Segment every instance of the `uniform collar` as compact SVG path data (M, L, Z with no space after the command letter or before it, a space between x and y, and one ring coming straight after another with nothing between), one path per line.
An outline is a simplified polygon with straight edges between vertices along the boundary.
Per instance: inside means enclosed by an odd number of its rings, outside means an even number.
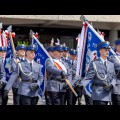
M107 64L107 59L105 60L104 59L100 57L100 59L104 65L104 62L106 61Z
M34 60L33 59L31 63L28 59L26 59L29 64L32 63L32 65Z
M20 56L19 59L25 60L25 57L21 58Z
M55 59L61 62L62 62L62 59L59 59L54 57L53 59Z

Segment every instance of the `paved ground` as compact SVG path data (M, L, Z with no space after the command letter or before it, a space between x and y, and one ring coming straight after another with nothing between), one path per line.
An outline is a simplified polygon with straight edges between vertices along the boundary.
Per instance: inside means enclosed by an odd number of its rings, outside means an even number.
M9 96L8 105L13 105L13 95L11 90L9 93ZM39 100L38 105L45 105L45 100L43 99L44 100ZM81 100L82 105L85 105L84 98L83 96L82 98L82 102ZM77 104L76 103L76 105L77 105Z

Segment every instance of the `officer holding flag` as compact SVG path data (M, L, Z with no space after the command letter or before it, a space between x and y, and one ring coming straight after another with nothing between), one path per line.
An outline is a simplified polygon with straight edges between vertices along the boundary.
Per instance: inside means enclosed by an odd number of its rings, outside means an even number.
M52 62L49 58L46 62L46 68L48 75L47 84L46 82L47 92L48 93L51 103L51 105L64 105L65 101L64 103L66 88L65 90L64 87L66 84L65 80L67 77L69 81L70 78L68 77L72 76L70 74L70 69L68 65L68 64L61 60L62 57L63 47L62 45L56 45L53 50L54 50L53 53L53 57Z
M85 80L93 80L93 85L92 83L93 88L92 89L92 93L93 105L107 105L111 100L111 96L112 90L114 87L116 83L116 78L115 73L114 64L107 59L109 54L110 43L107 41L105 42L101 42L97 47L99 51L100 55L100 57L96 60L92 61L89 66L88 70L84 79Z

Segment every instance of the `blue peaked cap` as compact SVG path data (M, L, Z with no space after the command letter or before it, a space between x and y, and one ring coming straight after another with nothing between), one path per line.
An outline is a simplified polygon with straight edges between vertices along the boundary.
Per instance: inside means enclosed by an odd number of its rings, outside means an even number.
M46 50L49 52L50 51L55 51L53 49L55 48L51 47L50 47Z
M61 51L62 53L63 49L63 46L62 45L58 45L54 47L53 50L56 51Z
M99 50L103 48L109 49L110 45L110 42L108 41L103 42L99 43L97 47Z
M0 51L7 51L7 48L3 46L0 46Z
M69 53L71 54L69 55L77 55L77 51L73 49L71 49Z
M37 49L36 45L32 44L30 46L29 44L26 48L26 51L37 51Z
M16 47L16 49L17 51L21 49L26 49L26 46L23 44L22 44Z
M67 47L63 47L63 51L69 51L69 48Z
M120 43L120 39L116 40L114 42L115 45L119 45Z

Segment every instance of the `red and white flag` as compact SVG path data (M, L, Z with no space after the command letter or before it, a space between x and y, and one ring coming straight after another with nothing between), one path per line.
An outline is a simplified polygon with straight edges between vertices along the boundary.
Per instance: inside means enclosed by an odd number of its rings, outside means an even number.
M2 46L2 36L0 31L0 46Z
M7 45L8 47L7 36L3 30L2 35L2 46L7 47Z
M78 40L77 49L78 54L77 59L77 64L76 73L76 77L80 77L81 78L82 71L82 67L83 63L82 65L83 61L83 54L85 50L84 51L85 47L85 41L87 26L87 24L83 23L83 28L82 26L81 34L79 34L77 40Z

